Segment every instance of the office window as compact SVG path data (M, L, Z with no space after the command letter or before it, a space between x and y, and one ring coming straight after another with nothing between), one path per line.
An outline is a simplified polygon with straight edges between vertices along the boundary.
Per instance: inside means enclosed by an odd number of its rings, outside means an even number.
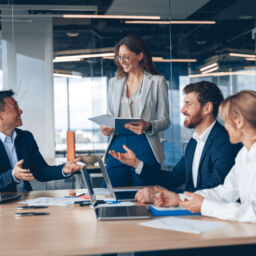
M107 138L100 133L99 127L92 123L88 118L106 113L107 111L106 105L107 81L107 77L79 78L68 78L54 77L55 113L55 134L56 146L55 148L57 153L62 153L66 151L66 130L74 131L76 135L76 150L81 153L94 152L104 152L107 146Z

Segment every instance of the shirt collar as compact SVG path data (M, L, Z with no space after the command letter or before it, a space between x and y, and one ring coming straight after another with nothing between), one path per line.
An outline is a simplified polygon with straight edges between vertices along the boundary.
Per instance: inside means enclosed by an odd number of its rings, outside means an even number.
M256 155L256 141L251 147L249 151L246 150L246 151L248 155L251 159L255 159Z
M0 138L3 143L7 142L6 141L7 136L8 137L10 137L5 134L1 132L0 133ZM14 143L15 139L17 136L17 134L15 130L14 130L10 138L11 138L12 143Z
M193 138L197 141L201 141L205 143L212 129L216 122L216 119L200 136L195 132L193 134Z

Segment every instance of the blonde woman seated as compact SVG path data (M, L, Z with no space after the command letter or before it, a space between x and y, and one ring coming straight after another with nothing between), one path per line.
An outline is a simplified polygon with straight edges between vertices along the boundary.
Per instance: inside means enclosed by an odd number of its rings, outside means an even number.
M223 219L240 221L245 222L256 222L256 91L246 90L229 97L220 104L220 114L225 122L225 127L228 132L231 143L235 143L242 142L244 146L239 152L235 160L235 164L225 179L224 184L211 189L200 190L194 193L184 192L184 194L190 198L183 201L179 200L173 200L173 192L156 188L156 192L161 192L155 199L156 206L173 206L179 204L192 212L197 213L201 211L202 215Z

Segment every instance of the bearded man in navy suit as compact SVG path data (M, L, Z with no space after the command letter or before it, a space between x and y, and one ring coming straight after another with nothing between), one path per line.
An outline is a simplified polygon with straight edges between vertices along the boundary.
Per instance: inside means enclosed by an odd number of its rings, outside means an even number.
M113 151L110 152L115 158L122 162L135 168L135 172L143 179L147 179L153 183L164 187L172 191L165 190L158 188L145 188L137 192L136 197L137 200L144 203L153 202L157 194L162 192L162 198L168 200L169 205L178 205L180 200L183 199L182 194L179 195L175 192L184 192L176 189L184 183L186 191L194 191L206 188L212 188L223 183L226 176L234 164L236 156L241 147L241 144L233 145L229 142L229 136L225 129L216 119L218 112L218 108L223 98L222 92L214 83L203 81L202 82L194 83L185 86L184 91L185 95L184 104L181 111L185 116L184 126L194 130L193 136L188 143L184 155L171 172L157 169L154 167L140 161L132 151L124 145L124 148L127 153L121 153Z
M40 152L32 133L16 128L22 125L22 121L21 117L22 111L13 97L14 93L11 89L4 91L0 91L0 191L13 192L18 191L29 191L33 190L29 181L35 179L42 181L46 181L62 179L69 176L74 172L75 172L83 167L76 163L81 159L77 158L68 162L64 165L50 166L46 163Z

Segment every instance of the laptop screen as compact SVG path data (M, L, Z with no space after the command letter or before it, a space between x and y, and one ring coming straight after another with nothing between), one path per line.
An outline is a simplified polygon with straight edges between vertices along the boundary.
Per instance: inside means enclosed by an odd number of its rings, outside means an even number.
M103 175L103 179L104 179L106 185L111 197L116 199L114 200L118 200L117 199L113 189L109 176L107 172L104 164L103 163L101 158L99 156L98 158L98 162L100 166L101 171Z
M96 195L94 193L90 178L89 174L85 167L84 166L81 172L82 176L87 188L90 198L92 204L94 204L96 200Z

